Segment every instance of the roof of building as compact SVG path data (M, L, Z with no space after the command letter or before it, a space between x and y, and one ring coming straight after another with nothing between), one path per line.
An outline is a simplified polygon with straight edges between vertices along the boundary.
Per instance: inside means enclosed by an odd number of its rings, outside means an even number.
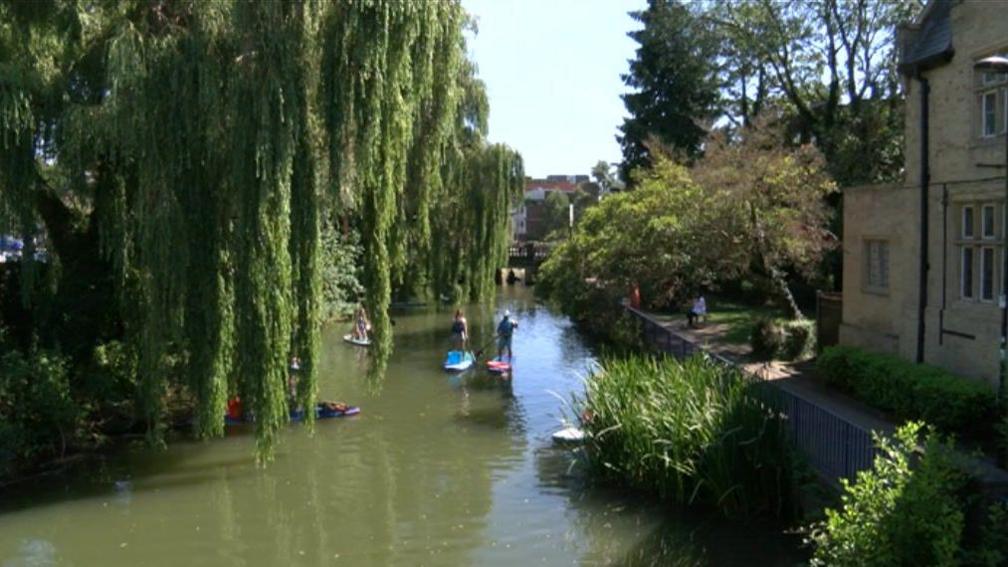
M953 0L931 0L914 23L902 25L899 30L900 56L899 69L906 74L911 74L947 63L954 56L953 35L951 20L951 11Z
M547 191L553 191L574 192L577 188L577 184L569 181L533 179L526 182L525 190L528 191L542 188Z

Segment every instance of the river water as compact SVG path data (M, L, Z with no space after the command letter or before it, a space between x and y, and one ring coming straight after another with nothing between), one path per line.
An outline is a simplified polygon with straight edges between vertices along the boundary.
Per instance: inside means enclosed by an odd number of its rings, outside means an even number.
M517 319L513 380L503 381L477 370L455 377L440 370L452 314L427 309L395 314L395 351L380 389L367 381L365 351L342 342L343 329L330 329L325 335L320 386L322 399L344 400L363 408L361 416L318 422L313 436L296 426L284 433L274 462L263 469L255 466L251 430L232 427L225 439L203 442L173 442L166 451L133 448L65 474L0 492L0 566L69 565L261 566L265 565L792 565L801 559L794 540L767 529L734 525L672 511L647 497L589 485L572 465L571 452L551 446L550 434L561 426L566 399L583 389L583 377L594 362L593 352L566 319L535 303L527 289L503 290L494 305L467 310L476 349L506 307Z

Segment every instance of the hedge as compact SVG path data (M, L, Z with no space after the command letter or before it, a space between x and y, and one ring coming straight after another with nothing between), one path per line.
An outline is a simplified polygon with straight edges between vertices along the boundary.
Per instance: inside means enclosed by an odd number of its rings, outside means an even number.
M992 435L997 413L996 395L987 384L957 376L934 366L911 363L895 356L871 353L852 347L835 346L824 349L817 362L817 369L827 382L851 394L855 397L902 420L922 420L947 433L954 433L964 438L985 439Z
M814 323L808 320L789 321L766 318L759 318L754 325L750 337L750 345L752 349L753 356L760 360L797 360L809 358L814 354L816 343Z

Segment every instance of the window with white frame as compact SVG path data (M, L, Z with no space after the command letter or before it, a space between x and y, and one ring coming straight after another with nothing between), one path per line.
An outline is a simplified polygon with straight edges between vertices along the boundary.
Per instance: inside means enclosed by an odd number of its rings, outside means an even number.
M864 242L865 272L864 285L870 291L883 292L888 290L889 284L889 245L887 241L876 239L869 239Z
M993 137L998 133L997 114L997 103L998 93L995 91L989 91L982 94L981 103L981 112L982 136L987 137Z
M970 205L962 207L962 212L961 235L963 239L971 239L975 237L975 232L974 207Z
M972 299L974 295L974 247L965 246L961 248L960 258L961 256L960 287L961 297L965 299Z
M979 135L983 138L993 137L1004 133L1008 127L1008 74L985 71L977 71L978 80L976 84L979 110Z
M981 248L980 263L980 301L993 301L994 297L995 265L995 249L989 246Z
M997 263L998 259L1005 263L1003 247L998 239L999 234L1003 236L1006 224L1004 216L998 221L998 209L1005 215L1005 208L999 204L973 201L958 205L958 215L959 225L954 228L956 252L958 256L958 275L961 301L990 303L995 301L998 287L1005 285L1002 277L1003 265Z
M996 236L995 229L995 205L991 204L984 204L981 209L981 234L984 239L992 239Z

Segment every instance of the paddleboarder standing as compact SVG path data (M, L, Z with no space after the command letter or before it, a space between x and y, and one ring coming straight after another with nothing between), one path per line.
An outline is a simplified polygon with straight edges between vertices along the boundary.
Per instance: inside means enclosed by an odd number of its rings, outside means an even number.
M368 340L368 333L371 327L364 305L360 303L354 317L354 325L352 331L353 339L360 341L364 341Z
M458 349L463 351L467 349L468 331L467 321L461 309L457 309L454 318L452 326L452 332L453 338Z
M519 325L510 318L510 310L505 310L503 318L497 327L498 345L498 360L503 360L503 353L506 348L509 360L513 359L512 346L512 338L514 330Z

